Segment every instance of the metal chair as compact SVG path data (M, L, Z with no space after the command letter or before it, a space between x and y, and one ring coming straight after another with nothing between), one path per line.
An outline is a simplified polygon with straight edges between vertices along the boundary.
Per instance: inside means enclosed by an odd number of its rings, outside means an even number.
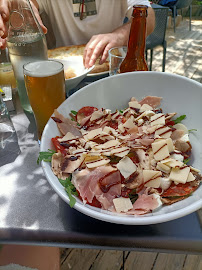
M170 7L172 9L173 15L174 29L174 33L176 29L176 23L175 21L177 10L180 9L184 8L189 7L189 29L191 32L191 27L192 11L192 5L191 5L193 0L178 0L174 5Z
M174 27L174 33L176 29L176 22L175 22L177 11L179 8L181 11L181 15L182 13L182 9L185 8L189 7L189 29L191 32L191 27L192 11L192 5L191 5L193 0L177 0L173 5L172 2L169 3L162 6L166 6L169 7L172 11L173 15ZM162 5L160 0L154 0L155 3L161 5Z
M160 6L158 5L154 5L156 6L153 6L155 14L156 22L154 31L147 37L146 42L146 60L147 58L147 51L150 50L150 64L149 68L150 72L152 70L153 50L154 48L158 46L162 46L163 48L163 54L162 69L163 73L165 71L166 55L167 43L165 39L165 35L166 31L167 23L168 12L169 8Z

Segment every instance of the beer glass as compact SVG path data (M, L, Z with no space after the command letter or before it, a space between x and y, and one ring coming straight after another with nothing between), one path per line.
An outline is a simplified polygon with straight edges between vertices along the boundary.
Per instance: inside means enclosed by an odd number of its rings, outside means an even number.
M44 128L47 122L54 111L65 99L65 88L64 69L63 64L57 61L49 60L41 61L32 62L28 63L23 66L24 78L28 96L35 118L38 132L38 139L40 140Z

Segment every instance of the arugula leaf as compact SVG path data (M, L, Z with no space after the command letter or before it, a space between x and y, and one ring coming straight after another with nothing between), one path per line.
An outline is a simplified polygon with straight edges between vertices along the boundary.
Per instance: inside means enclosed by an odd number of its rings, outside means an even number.
M75 205L76 201L76 200L72 195L78 196L78 193L75 187L72 183L71 180L72 176L70 175L69 177L64 180L60 179L59 180L61 184L65 187L65 191L67 192L70 202L69 204L71 208Z
M169 196L163 198L168 198L172 200L174 200L182 197L186 198L192 195L193 192L189 192L191 193L185 195L179 196L181 195L177 196L178 195L174 196Z
M182 123L180 122L186 118L186 115L182 115L177 118L173 120L175 124Z
M185 164L186 164L192 159L188 158L183 161Z
M71 112L75 117L77 115L77 111L71 110Z
M65 189L68 195L70 201L69 204L72 209L75 204L76 203L76 199L72 196L71 189L72 188L68 187Z
M188 132L198 131L196 130L198 129L192 129L188 130Z
M110 159L110 163L115 164L116 164L122 159L120 157L116 156L112 155L114 156L109 156L108 158Z
M136 193L136 189L134 189L129 193L129 197L132 203L133 205L134 203L138 198L138 194Z
M39 156L37 160L37 164L39 164L42 160L46 162L51 162L52 155L55 153L56 153L56 151L49 149L47 150L49 151L39 152Z

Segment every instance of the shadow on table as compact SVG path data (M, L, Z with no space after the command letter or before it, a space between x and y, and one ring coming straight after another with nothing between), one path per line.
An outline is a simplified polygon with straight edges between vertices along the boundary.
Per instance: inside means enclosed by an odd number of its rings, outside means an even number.
M74 231L75 237L74 241L80 241L80 244L96 246L113 247L117 247L129 249L134 249L140 247L151 249L152 248L168 250L176 249L177 250L184 250L192 252L191 247L189 243L193 243L193 239L197 240L202 231L201 230L199 221L196 213L187 216L179 219L163 223L150 225L127 225L115 224L102 221L89 217L81 213L74 209L72 209L64 202L60 200L60 215L63 221L64 227L67 231ZM183 245L181 241L185 241L188 245Z
M35 118L33 113L28 112L24 111L24 112L28 119L30 123L28 127L28 133L34 134L34 136L33 140L37 140L36 141L38 140L37 132L37 128Z
M52 189L44 176L41 165L37 165L37 161L39 154L39 145L37 140L36 127L33 114L26 113L26 117L24 114L14 115L14 120L21 150L21 154L10 164L5 165L0 176L0 188L3 184L6 196L2 202L1 206L6 212L5 223L11 234L12 232L19 229L20 233L15 235L15 238L19 238L23 239L22 234L26 233L26 229L29 231L28 235L32 235L32 230L37 232L37 229L42 228L48 229L52 226L57 228L57 222L54 215L51 213L58 213L57 204L58 197ZM1 237L1 230L0 232L0 239Z
M19 156L20 152L17 135L13 125L10 119L9 120L9 121L0 123L0 167L7 164L14 162L17 157Z

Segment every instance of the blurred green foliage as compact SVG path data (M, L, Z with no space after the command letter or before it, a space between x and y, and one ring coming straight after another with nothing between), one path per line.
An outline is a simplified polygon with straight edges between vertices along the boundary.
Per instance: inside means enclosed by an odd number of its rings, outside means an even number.
M202 5L202 0L193 0L192 5Z

